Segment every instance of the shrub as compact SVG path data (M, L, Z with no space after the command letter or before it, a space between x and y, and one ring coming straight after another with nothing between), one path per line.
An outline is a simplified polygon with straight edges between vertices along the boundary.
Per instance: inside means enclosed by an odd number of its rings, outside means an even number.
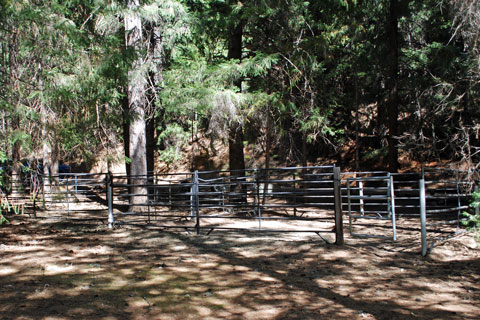
M472 196L472 201L470 204L470 208L471 208L470 212L464 212L463 215L465 218L462 222L468 229L473 231L477 234L476 235L477 240L480 240L480 215L478 212L478 208L480 208L480 191L475 191Z

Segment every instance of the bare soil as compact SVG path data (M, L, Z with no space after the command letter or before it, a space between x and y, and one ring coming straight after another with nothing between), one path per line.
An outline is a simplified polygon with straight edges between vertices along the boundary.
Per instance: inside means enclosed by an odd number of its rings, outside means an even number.
M480 252L471 234L465 233L452 237L436 236L435 246L427 257L420 256L420 233L411 221L399 221L398 240L352 238L346 233L345 246L330 245L313 233L259 233L215 231L209 235L125 227L110 231L103 225L82 225L46 219L34 220L24 216L10 217L11 224L0 226L0 319L308 319L480 319Z

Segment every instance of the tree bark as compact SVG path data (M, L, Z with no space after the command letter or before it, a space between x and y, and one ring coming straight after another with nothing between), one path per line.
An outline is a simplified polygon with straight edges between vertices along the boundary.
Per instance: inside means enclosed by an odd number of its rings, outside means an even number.
M233 121L234 123L230 125L229 132L229 164L230 170L239 170L232 174L239 176L243 176L245 168L244 156L243 141L243 129L241 125L237 122Z
M150 108L150 115L151 115L147 121L147 170L149 174L153 173L155 169L155 163L154 159L156 146L156 132L157 120L155 116L155 111L161 103L158 97L163 81L164 55L164 49L162 39L161 28L157 25L151 23L146 26L146 33L149 39L148 46L148 51L149 59L153 63L153 67L149 73L150 84L151 86L148 91L148 97Z
M129 81L127 91L130 118L129 133L129 148L131 163L130 162L131 184L130 211L136 212L143 211L146 207L141 206L147 202L147 189L145 186L146 182L147 170L146 137L146 128L145 109L147 104L146 93L146 81L145 76L140 70L143 63L142 57L136 57L128 74ZM140 16L135 12L139 7L139 0L128 0L128 7L131 11L127 13L124 19L126 43L127 48L132 48L137 55L140 55L143 48L142 25Z
M272 123L271 109L270 104L268 104L266 118L267 116L266 123L266 131L265 136L266 134L265 151L265 176L268 177L264 180L268 180L269 171L270 167L271 157L270 152L271 154L271 147L272 143L271 139ZM267 196L268 185L268 181L265 181L263 185L263 191L264 189L262 200L262 204L265 204Z
M307 138L307 134L304 132L302 132L302 138L301 136L302 142L301 140L302 156L302 165L303 167L307 167L308 165L308 153Z
M130 132L129 128L130 124L129 113L129 104L128 97L127 88L125 88L125 93L126 95L122 102L123 122L123 137L124 151L124 155L126 158L130 158L130 151L129 142ZM131 172L130 167L130 161L125 161L125 165L126 171L127 176L130 176ZM130 184L130 180L128 183Z
M48 141L48 135L46 127L46 123L45 119L46 115L46 111L42 110L42 115L44 119L42 126L42 136L43 140L42 155L42 160L43 169L42 167L43 182L43 186L44 200L49 202L51 190L50 166L51 168L50 159L51 149L50 145Z
M397 172L399 164L398 161L398 143L397 139L398 133L398 118L399 110L398 87L398 27L397 4L397 0L390 0L388 23L388 48L389 53L388 88L387 116L388 120L388 133L387 137L388 147L388 164L390 172Z
M14 197L18 194L20 193L22 186L21 180L20 149L20 142L16 141L18 142L13 143L12 150L12 194Z
M155 153L156 142L155 131L155 118L153 117L146 121L146 145L147 171L148 175L150 175L154 173L155 169L155 157L154 159Z
M244 152L243 147L243 128L237 121L232 120L229 129L229 160L230 170L244 170L245 168ZM228 55L228 59L234 59L241 60L242 56L242 45L243 25L240 23L234 27L229 38ZM241 90L241 79L234 84Z
M267 107L267 111L266 118L267 116L266 123L266 132L265 159L265 168L267 172L270 167L270 163L271 155L270 156L272 142L271 141L272 121L271 111L270 104Z
M233 118L228 130L229 154L229 166L230 170L235 171L230 173L231 176L238 177L245 177L245 162L243 144L244 137L242 124ZM242 45L243 27L242 23L238 23L231 31L228 46L228 59L236 59L240 61L242 57ZM247 201L245 194L246 192L246 188L244 184L232 185L231 191L241 192L242 196L237 200L242 203ZM241 80L238 80L235 84L241 92Z
M57 142L58 141L55 136L52 143L52 147L50 155L50 162L51 166L50 170L52 177L52 182L57 186L58 186L59 178L59 146Z

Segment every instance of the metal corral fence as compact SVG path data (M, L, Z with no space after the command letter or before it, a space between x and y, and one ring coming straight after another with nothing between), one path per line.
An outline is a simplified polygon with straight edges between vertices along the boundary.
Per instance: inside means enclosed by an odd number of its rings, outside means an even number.
M343 243L343 237L340 189L340 170L334 166L320 166L322 167L258 169L237 171L210 171L169 174L156 174L143 177L121 176L111 176L109 198L111 202L110 224L140 224L163 228L178 228L188 230L195 230L198 234L203 228L209 233L215 230L241 230L277 232L315 232L323 238L323 233L334 233L336 243ZM114 210L118 207L125 210Z
M349 217L349 229L352 235L370 237L389 237L395 240L397 235L396 224L396 219L400 218L416 220L425 240L423 244L426 248L426 237L427 231L439 233L444 231L441 226L456 225L458 232L462 218L462 213L468 209L474 189L478 185L479 177L477 172L472 172L438 168L425 168L420 172L398 173L393 174L386 172L372 172L342 173L342 184L343 208ZM384 226L386 221L391 229L390 236L384 232L378 235L378 228L369 228L377 233L365 234L355 232L355 226L364 219L370 219L370 224L374 225L377 221Z
M464 220L463 213L471 208L469 206L472 199L472 194L479 182L479 176L477 172L435 168L425 168L417 176L404 174L397 177L399 187L397 193L396 198L400 205L402 216L416 219L420 218L420 224L422 239L422 255L427 255L428 247L432 248L435 242L432 237L430 245L426 244L429 238L428 234L448 233L453 234L460 232L461 221ZM453 233L446 228L446 226L455 226Z
M351 235L361 237L392 238L395 242L396 238L396 232L395 195L393 178L391 174L387 172L358 172L356 173L345 173L343 183L344 210L348 213L349 219L349 230ZM392 230L391 235L387 235L383 232L380 234L371 232L371 228L362 228L368 230L361 233L355 230L355 224L362 221L368 221L365 225L373 225L376 221L380 221L383 226L385 222L389 222Z
M111 226L116 225L138 225L163 228L176 228L196 231L205 230L209 233L216 229L231 230L248 230L276 232L313 232L325 239L324 234L333 234L337 244L343 243L343 224L341 206L340 177L340 168L333 166L318 166L320 167L259 169L236 171L223 171L195 172L168 174L152 174L145 176L122 176L105 173L94 174L80 173L68 173L46 178L39 174L30 173L18 183L23 188L17 192L7 192L10 203L21 203L27 213L39 218L45 217L64 218L83 223L96 223L100 221Z
M400 218L420 220L421 212L425 213L423 228L425 234L434 226L449 224L459 224L462 213L468 208L472 193L479 180L477 173L445 169L425 169L420 172L392 174L385 171L340 173L340 168L333 166L260 169L237 171L210 171L167 174L152 174L140 177L106 174L68 173L46 178L38 174L28 174L16 179L10 178L10 187L2 189L2 207L6 203L17 213L27 213L39 217L59 217L86 223L102 222L111 225L144 225L163 228L174 228L197 231L207 230L207 234L216 229L257 230L276 232L314 232L318 234L333 233L338 244L343 241L342 213L347 213L349 220L349 230L353 236L388 238L395 240L397 236L396 221Z
M65 218L75 221L85 223L98 223L98 221L106 221L108 209L106 195L107 187L106 180L107 174L85 173L63 173L56 176L45 177L41 174L34 172L26 172L16 177L10 176L7 183L2 188L2 203L6 204L13 209L12 211L17 214L24 213L32 215L38 218L46 217L53 218Z

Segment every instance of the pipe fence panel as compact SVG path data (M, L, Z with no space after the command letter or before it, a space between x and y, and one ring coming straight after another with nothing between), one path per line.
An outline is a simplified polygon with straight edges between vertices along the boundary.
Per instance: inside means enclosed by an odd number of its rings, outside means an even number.
M421 179L421 173L392 173L393 181L394 181L395 203L396 207L395 208L397 217L419 217L419 179Z
M103 222L106 220L106 213L108 209L106 194L106 174L74 173L69 173L51 177L46 177L40 176L41 186L35 206L37 215L46 215L52 217L52 213L60 218L65 216L70 219L95 222L99 220Z
M372 219L362 224L366 230L370 230L374 237L383 236L387 234L381 229L397 227L394 218L390 227L389 227L376 220L389 219L390 215L389 210L394 209L396 219L401 218L418 220L418 227L420 231L421 193L419 182L423 177L425 184L424 192L425 202L426 226L433 232L450 232L444 226L452 224L459 226L463 211L467 209L471 200L472 192L478 180L478 173L439 168L426 168L420 172L395 173L381 172L362 172L342 173L342 186L343 210L349 213L349 219L355 224L355 220ZM390 187L372 184L375 179L382 176L392 176L392 200L386 201L390 196L385 192ZM365 179L369 181L367 186Z
M281 168L246 170L244 174L238 176L236 172L224 173L227 175L210 181L199 179L200 216L203 227L218 229L253 229L269 231L324 232L329 228L325 226L325 221L334 219L333 210L333 167L317 167L313 168ZM212 200L221 202L221 206L212 205Z
M112 176L112 205L115 218L117 224L146 224L155 225L159 227L183 227L188 228L193 226L191 220L194 215L194 208L192 204L194 200L194 194L193 173L179 173L177 174L152 174L144 177L122 176ZM138 184L139 178L145 184ZM133 201L138 199L142 201Z
M356 174L356 177L350 177L346 179L347 199L347 204L349 220L349 230L351 235L361 237L392 238L395 242L396 238L396 225L394 191L393 181L392 177L388 172L380 173L360 174ZM391 226L386 226L392 228L392 236L387 236L381 234L373 227L377 224L385 227L385 223L377 223L373 220L386 221L391 222ZM357 232L353 230L357 221L370 220L367 224L371 224L370 231Z
M117 224L141 224L153 227L195 229L198 233L202 228L211 231L217 229L254 230L291 232L339 233L335 226L334 166L321 167L260 169L236 171L200 172L162 175L157 174L144 177L145 185L131 184L131 177L112 177L112 194L113 216ZM145 198L143 202L133 201L134 198ZM134 185L137 191L132 193Z
M462 212L467 210L473 190L478 184L479 177L478 172L467 172L445 169L426 169L421 172L391 174L383 171L343 173L335 166L309 167L254 169L235 171L211 171L168 174L150 174L146 176L124 176L101 173L67 173L47 177L32 171L14 177L3 172L1 176L1 205L10 211L32 214L37 217L55 217L91 223L108 222L109 226L127 224L166 228L182 228L199 232L203 229L209 232L216 229L230 229L327 233L334 232L338 244L343 242L343 212L349 213L350 226L361 224L375 236L386 236L389 229L395 238L397 217L419 219L421 210L421 197L425 200L425 224L429 231L436 225L456 224L458 228ZM422 178L426 186L421 190L419 182Z
M425 184L427 214L427 218L434 219L443 219L455 217L455 220L459 220L462 210L466 210L470 201L473 189L473 182L461 179L465 176L465 172L454 170L446 170L432 169L424 172L423 177Z
M108 209L106 195L106 174L72 173L67 173L46 177L36 172L26 172L17 177L11 177L11 187L7 188L3 193L10 204L16 204L21 207L23 212L30 214L38 218L66 218L79 221L88 222L97 222L106 220L106 213Z
M478 173L447 169L430 169L422 172L421 178L419 181L419 199L421 228L422 248L422 255L425 256L433 247L437 240L462 232L460 229L460 223L463 219L462 212L469 210L469 203L472 198L472 194L478 182ZM452 225L456 228L452 231ZM477 180L471 179L476 176Z
M398 216L405 217L418 217L420 210L420 203L421 191L419 187L419 180L423 179L425 183L425 196L426 214L427 218L434 220L454 220L458 222L461 212L467 209L470 201L475 184L475 181L466 179L469 173L461 171L448 169L434 169L430 168L418 173L408 173L392 174L395 184L395 191L396 211Z

